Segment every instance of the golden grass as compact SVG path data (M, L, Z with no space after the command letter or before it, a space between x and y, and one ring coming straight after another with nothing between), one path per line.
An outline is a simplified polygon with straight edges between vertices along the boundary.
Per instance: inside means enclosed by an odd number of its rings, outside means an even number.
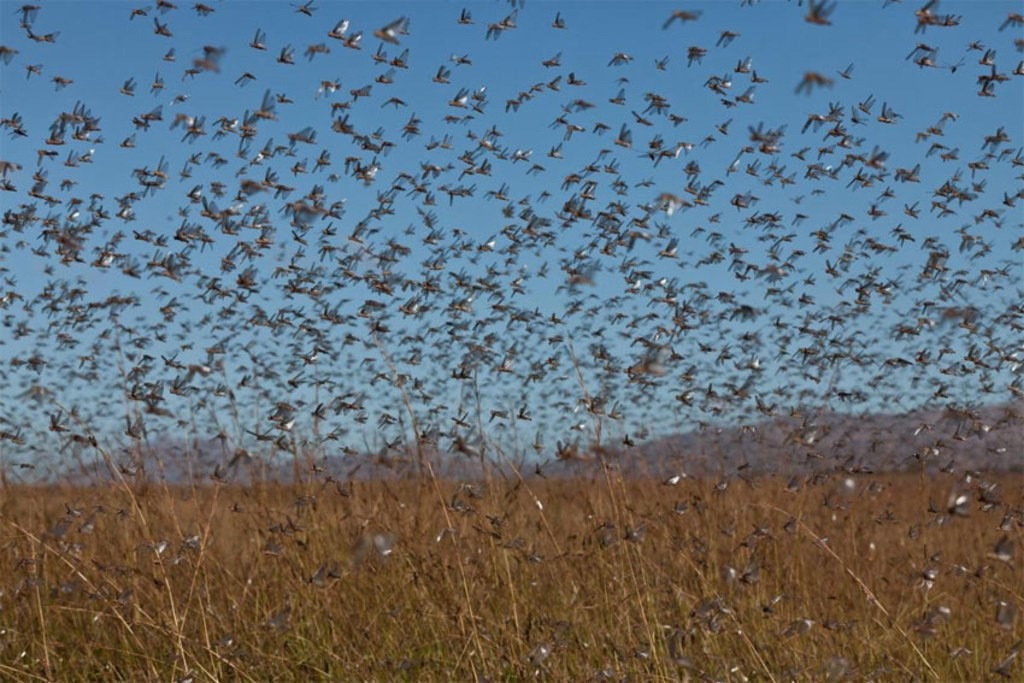
M1024 477L1003 475L992 492L978 479L900 475L855 476L849 489L842 475L819 478L790 493L784 480L731 481L728 487L686 479L675 485L624 479L612 470L593 480L496 479L467 486L437 479L268 486L7 488L0 506L0 680L273 680L606 680L980 680L1023 675L1021 662L1006 659L1019 647L1024 578L1020 565ZM996 557L992 550L1006 536L1014 546L1016 565ZM950 491L967 494L966 517L950 513Z

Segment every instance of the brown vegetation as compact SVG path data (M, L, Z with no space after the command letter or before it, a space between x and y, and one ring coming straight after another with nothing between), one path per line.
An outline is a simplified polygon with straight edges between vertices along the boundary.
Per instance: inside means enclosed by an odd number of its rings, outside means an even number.
M9 680L521 680L537 676L553 680L975 680L1019 676L1020 622L1024 592L1019 548L1024 527L1024 477L1004 474L997 483L976 474L828 476L813 478L667 482L630 478L610 468L592 479L495 478L470 484L434 479L341 482L322 479L295 486L135 486L6 489L0 507L3 551L0 555L0 677Z

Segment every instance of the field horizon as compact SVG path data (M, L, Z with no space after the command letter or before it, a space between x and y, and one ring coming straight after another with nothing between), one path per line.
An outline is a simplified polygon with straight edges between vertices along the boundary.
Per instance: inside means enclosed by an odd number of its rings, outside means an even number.
M339 445L293 431L282 445L279 439L246 450L227 438L148 438L116 448L100 442L66 453L61 465L28 463L0 448L0 484L17 485L64 483L78 487L122 476L129 480L161 481L173 486L208 481L237 484L302 482L312 471L343 479L398 479L428 475L428 465L435 476L481 481L493 476L578 478L597 477L605 464L616 468L629 479L664 478L682 475L704 478L807 476L840 471L850 474L935 472L951 470L1021 473L1024 469L1024 402L1013 402L959 410L952 407L860 415L818 410L731 426L704 425L691 431L664 435L642 441L608 435L603 443L559 442L554 449L514 446L507 450L489 435L474 444L459 442L449 449L430 439L392 444L376 450Z

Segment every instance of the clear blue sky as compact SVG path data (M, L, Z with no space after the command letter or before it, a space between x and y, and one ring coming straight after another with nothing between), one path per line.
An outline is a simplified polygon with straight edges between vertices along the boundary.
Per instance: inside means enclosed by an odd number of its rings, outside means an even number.
M26 459L59 447L65 434L50 432L48 415L72 406L114 453L130 443L123 424L147 405L124 394L164 393L159 412L144 415L150 437L187 430L209 439L222 428L240 446L267 448L247 432L282 434L274 403L296 407L293 433L310 440L334 431L323 452L394 442L409 420L392 371L400 373L421 429L479 444L478 405L489 443L515 453L539 440L548 456L557 442L636 439L717 422L752 422L793 409L906 410L925 405L1000 403L1014 399L1013 357L1020 361L1021 225L1024 119L1021 24L1003 25L1020 2L836 2L822 24L808 21L806 2L333 3L316 0L307 14L300 3L209 1L209 14L189 3L48 2L26 15L20 3L1 3L0 158L5 164L0 343L1 427L26 443L0 443L10 457ZM286 208L322 186L322 210L295 226ZM238 130L267 97L276 119L255 120L247 142ZM74 136L76 111L98 121L98 130ZM401 17L393 44L373 34ZM590 213L567 221L566 205L577 202ZM111 296L135 297L112 317ZM186 121L203 119L202 134L188 138ZM47 143L64 113L63 144ZM286 47L294 50L293 65L278 61ZM677 9L699 15L669 21ZM361 31L358 51L344 44Z

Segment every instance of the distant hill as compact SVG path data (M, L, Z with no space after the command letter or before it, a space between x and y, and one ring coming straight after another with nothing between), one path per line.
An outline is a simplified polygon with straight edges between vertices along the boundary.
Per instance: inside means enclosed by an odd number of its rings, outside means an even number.
M495 462L494 455L487 453L489 475L515 477L515 468L524 476L568 477L596 475L603 461L629 476L666 478L677 475L712 477L809 474L823 471L888 472L941 469L1024 472L1024 402L965 411L934 409L898 414L853 415L831 412L774 418L742 427L709 427L691 432L671 435L628 446L619 444L597 448L578 445L522 462ZM222 480L241 484L256 480L288 481L313 475L338 481L415 476L421 469L412 448L400 447L374 454L354 452L310 458L279 451L271 457L254 452L253 456L223 448L216 442L159 442L150 444L141 462L124 454L114 460L128 477L144 468L147 479L174 482ZM438 477L474 480L483 476L484 466L478 457L445 451L427 444L422 457ZM107 479L110 475L105 465L97 464L88 471L68 475L74 480Z
M625 471L647 472L655 476L670 476L683 472L698 476L724 476L741 470L748 474L797 474L839 468L851 471L906 471L923 467L936 470L951 465L958 470L1024 471L1024 404L1009 404L965 413L944 409L923 410L902 414L872 414L859 416L830 412L768 420L745 428L713 428L651 440L629 449L618 448L613 451Z

